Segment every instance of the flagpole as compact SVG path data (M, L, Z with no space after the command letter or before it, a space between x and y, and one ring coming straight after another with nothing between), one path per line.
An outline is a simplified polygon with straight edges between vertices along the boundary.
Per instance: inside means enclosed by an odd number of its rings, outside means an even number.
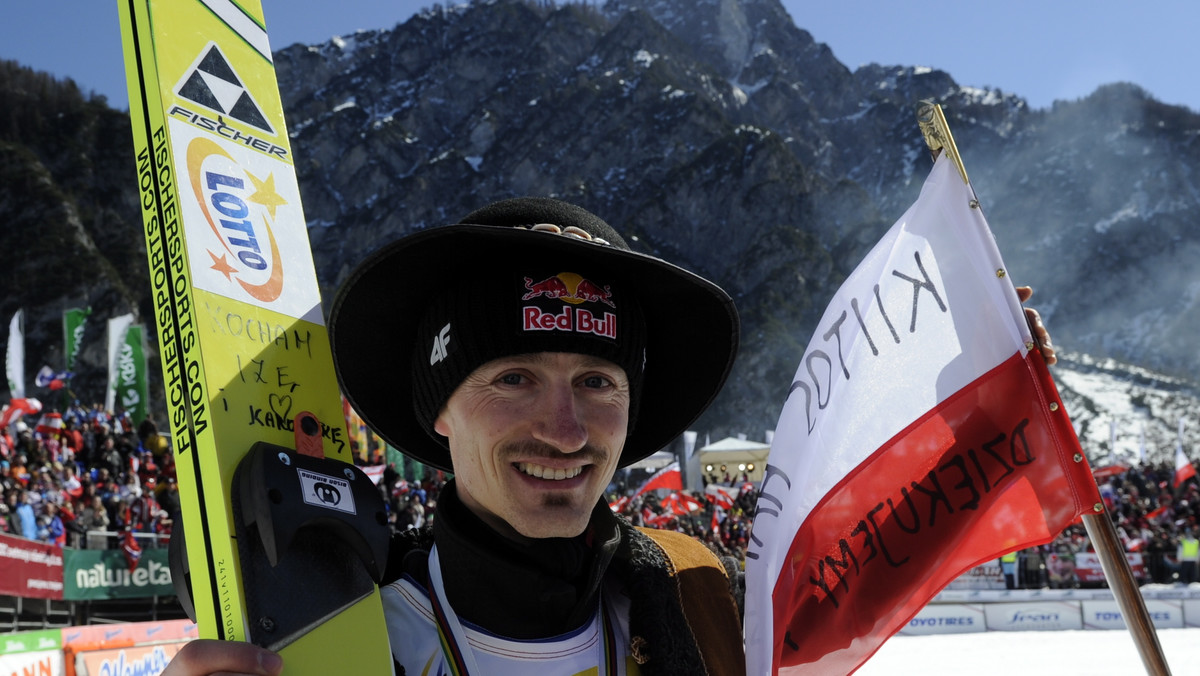
M1099 503L1100 513L1083 515L1082 519L1099 559L1107 581L1115 596L1122 615L1136 644L1147 673L1153 676L1169 676L1170 672L1153 624L1108 512L1104 508L1103 503Z
M1100 561L1103 571L1137 647L1144 666L1150 676L1170 676L1170 672L1155 630L1112 521L1103 503L1095 504L1096 513L1082 515L1082 520ZM940 105L929 101L923 101L918 109L918 125L935 160L940 152L945 152L955 164L964 183L970 184L967 173Z

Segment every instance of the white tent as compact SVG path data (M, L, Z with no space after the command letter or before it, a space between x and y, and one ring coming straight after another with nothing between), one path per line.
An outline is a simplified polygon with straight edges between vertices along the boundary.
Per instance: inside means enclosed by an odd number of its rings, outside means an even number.
M756 482L761 480L767 461L771 446L768 444L728 437L719 441L700 448L698 452L702 471L706 474L710 473L707 467L712 466L711 473L715 473L718 477L723 477L726 470L731 475L741 475L740 465L747 465L745 470L749 475L750 480ZM721 471L722 464L726 467L725 471Z
M674 453L665 450L661 450L630 465L629 469L638 469L657 470L675 461L676 457Z

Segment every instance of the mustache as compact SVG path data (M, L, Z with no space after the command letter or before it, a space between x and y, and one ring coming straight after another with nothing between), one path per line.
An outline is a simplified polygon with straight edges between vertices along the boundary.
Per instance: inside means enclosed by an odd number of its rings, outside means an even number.
M552 445L535 439L508 442L499 447L498 452L501 459L507 462L514 462L518 459L525 461L538 460L566 461L567 460L577 462L581 459L593 464L600 465L605 463L611 456L611 452L604 448L590 443L586 444L579 450L569 453L564 453Z

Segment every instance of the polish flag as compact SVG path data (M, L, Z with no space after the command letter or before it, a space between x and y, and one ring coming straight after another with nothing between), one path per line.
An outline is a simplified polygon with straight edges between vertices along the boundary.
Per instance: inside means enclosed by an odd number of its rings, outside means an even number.
M35 415L41 412L42 408L42 404L38 399L30 397L31 398L15 398L11 400L9 404L0 409L0 430L1 430L16 422L26 415Z
M1177 488L1189 479L1197 477L1197 472L1194 466L1183 451L1182 446L1177 446L1175 460L1174 487Z
M726 509L732 508L735 500L738 496L734 494L734 489L716 484L710 484L705 487L705 496L708 501L721 508Z
M632 497L636 497L651 490L662 489L683 490L681 470L678 462L673 462L660 470L647 479L647 481L635 492Z
M704 507L700 501L685 493L679 492L671 492L661 503L661 507L665 512L681 516L685 516L693 512L701 510Z
M34 430L45 438L58 438L62 433L64 429L64 422L61 414L56 411L52 411L42 415Z
M965 570L1008 552L1046 542L1100 501L1096 485L971 188L944 154L935 164L918 199L867 256L834 296L807 347L783 407L760 491L747 561L746 636L748 674L851 674L947 584Z

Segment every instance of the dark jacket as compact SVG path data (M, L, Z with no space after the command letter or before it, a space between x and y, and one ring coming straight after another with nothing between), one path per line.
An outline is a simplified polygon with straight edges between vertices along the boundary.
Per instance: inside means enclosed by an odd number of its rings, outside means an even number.
M745 674L740 621L724 570L713 554L697 541L678 533L659 532L652 538L623 519L612 515L606 507L592 518L609 518L620 537L606 571L624 585L631 602L629 624L631 650L644 676L720 676ZM393 537L385 584L407 573L423 584L428 580L422 554L406 559L413 552L428 552L434 541L433 527L402 531ZM656 539L667 533L670 559Z

